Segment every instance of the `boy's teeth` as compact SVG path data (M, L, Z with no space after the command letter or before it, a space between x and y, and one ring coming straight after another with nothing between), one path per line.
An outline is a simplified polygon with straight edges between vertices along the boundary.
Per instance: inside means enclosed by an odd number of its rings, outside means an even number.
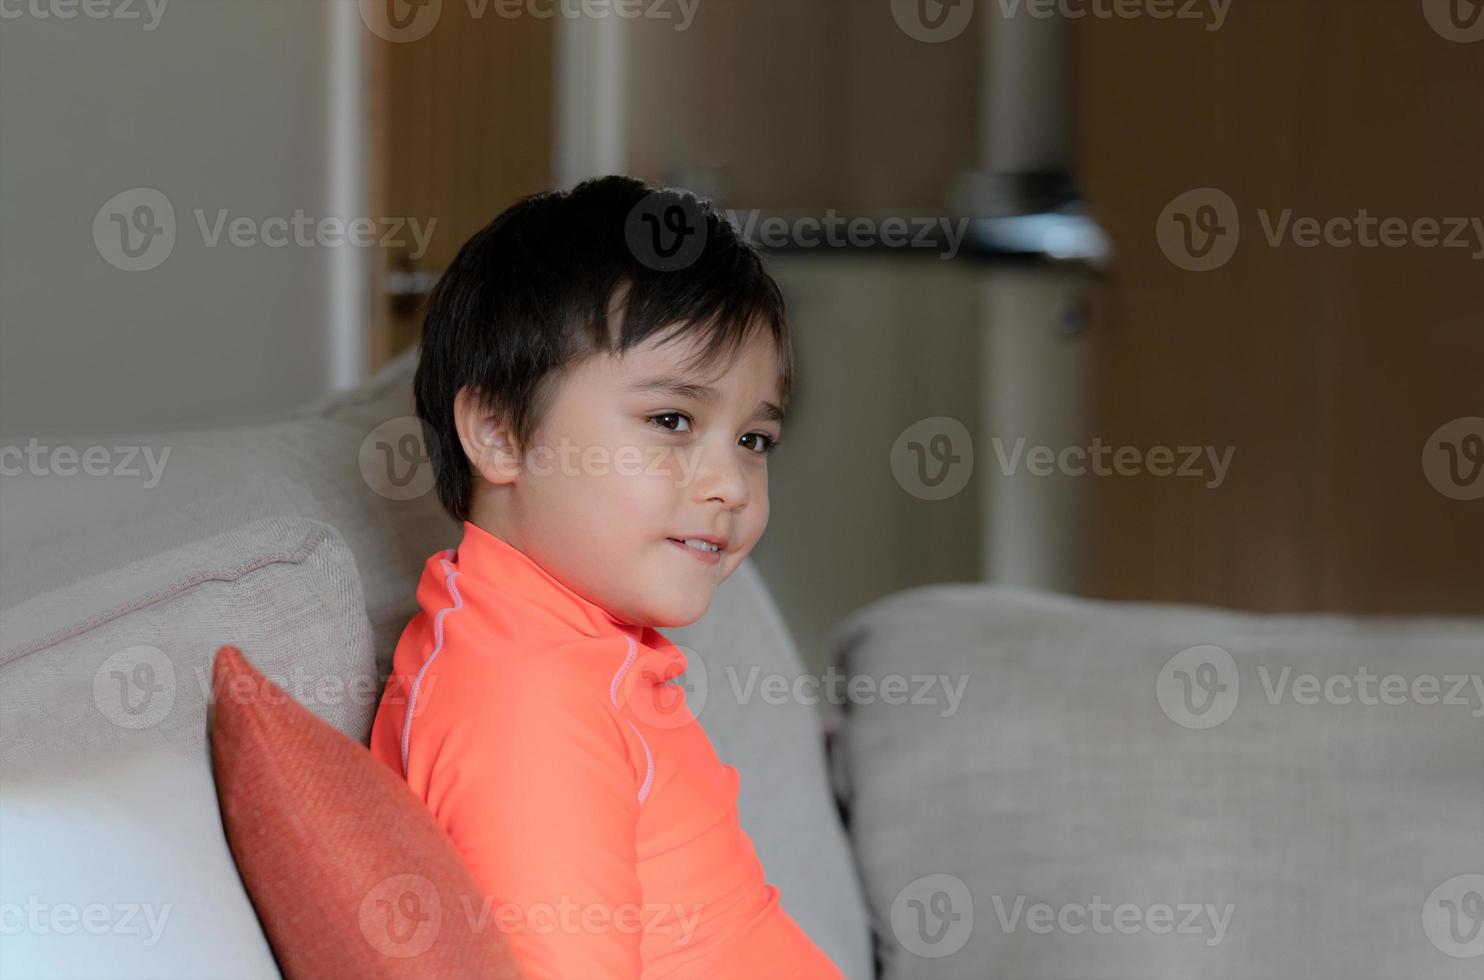
M699 539L685 539L683 543L687 546L701 550L710 551L715 551L719 550L719 546L705 542Z

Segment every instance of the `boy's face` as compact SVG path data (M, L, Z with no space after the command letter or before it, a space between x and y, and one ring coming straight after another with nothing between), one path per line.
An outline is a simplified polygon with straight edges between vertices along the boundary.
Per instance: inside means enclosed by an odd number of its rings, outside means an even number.
M685 373L683 365L695 342L651 340L621 356L599 354L580 363L561 377L530 446L502 478L476 472L473 521L521 550L569 588L631 625L686 626L704 615L718 586L740 565L764 532L769 516L767 448L782 432L767 406L780 404L778 355L767 332L755 331L734 362L714 378ZM721 543L719 552L705 553L679 542L686 538L711 538ZM676 391L666 385L693 385L699 390Z

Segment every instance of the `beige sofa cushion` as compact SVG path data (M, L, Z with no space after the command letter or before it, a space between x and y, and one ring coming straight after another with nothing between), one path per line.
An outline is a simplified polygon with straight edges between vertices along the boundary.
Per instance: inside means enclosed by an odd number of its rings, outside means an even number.
M220 645L236 644L252 663L323 720L364 743L380 694L364 605L351 552L332 527L298 518L279 518L233 528L190 546L169 550L43 593L0 615L0 906L22 915L18 931L8 917L0 977L232 977L277 975L268 946L238 877L221 828L206 739L212 660Z
M880 601L843 622L832 636L845 672L863 679L862 696L850 700L836 762L887 978L1001 977L1094 980L1138 978L1477 978L1484 963L1484 918L1479 918L1484 854L1484 624L1474 619L1356 619L1316 615L1259 616L1188 607L1081 601L999 586L923 587Z

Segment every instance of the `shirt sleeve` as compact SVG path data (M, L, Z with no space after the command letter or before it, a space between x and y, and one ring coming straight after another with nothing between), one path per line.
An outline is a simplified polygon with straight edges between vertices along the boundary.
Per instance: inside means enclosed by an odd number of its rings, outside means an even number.
M485 926L502 930L527 978L581 978L638 977L641 971L641 890L637 874L636 831L639 808L636 773L620 719L605 700L608 691L595 683L533 670L524 677L477 683L457 697L461 709L444 718L429 784L429 803L490 903Z

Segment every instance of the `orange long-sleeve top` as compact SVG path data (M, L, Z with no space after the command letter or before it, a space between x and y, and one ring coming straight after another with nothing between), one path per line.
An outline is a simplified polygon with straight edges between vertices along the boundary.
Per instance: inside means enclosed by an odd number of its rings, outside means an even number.
M656 630L624 623L558 581L516 547L467 521L460 545L428 558L416 594L421 609L401 636L371 735L371 752L405 779L448 833L488 900L486 923L505 932L525 977L579 980L614 977L841 978L842 973L783 909L737 816L738 772L721 760L670 679L685 670L685 654Z

